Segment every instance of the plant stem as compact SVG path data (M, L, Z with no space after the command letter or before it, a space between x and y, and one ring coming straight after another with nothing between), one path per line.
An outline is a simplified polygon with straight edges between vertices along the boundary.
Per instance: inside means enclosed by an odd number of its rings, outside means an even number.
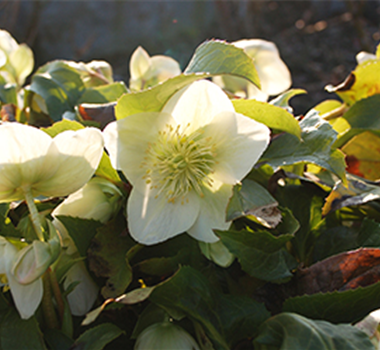
M50 279L50 267L45 273L42 278L43 278L43 284L44 290L43 294L42 303L41 303L44 316L44 319L47 327L51 329L59 329L59 323L53 303L52 296L52 287Z
M49 268L47 271L49 275L51 287L55 298L61 323L62 323L64 314L64 303L59 285L55 272Z
M24 188L24 197L29 210L31 220L35 231L40 241L45 241L44 238L42 230L42 225L38 211L34 201L34 197L33 196L30 188L28 187L29 188Z

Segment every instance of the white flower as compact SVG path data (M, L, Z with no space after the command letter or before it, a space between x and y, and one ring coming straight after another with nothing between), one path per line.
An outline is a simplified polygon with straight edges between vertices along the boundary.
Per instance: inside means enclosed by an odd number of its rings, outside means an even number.
M146 328L137 338L134 349L138 350L199 350L200 348L192 336L182 328L169 322L163 322L154 324Z
M4 237L0 236L0 274L6 274L11 293L17 309L22 319L29 319L34 313L38 307L42 299L43 293L43 283L41 277L28 284L23 284L19 283L11 271L18 255L18 250L14 245L7 241Z
M242 78L227 76L213 78L214 82L223 88L241 97L259 100L260 101L267 101L269 96L277 95L290 88L292 82L290 73L287 67L280 57L279 52L275 44L271 42L259 39L246 39L231 43L235 46L244 50L253 60L260 80L261 90L251 83Z
M232 264L235 259L235 257L220 240L218 242L212 243L199 242L199 246L203 254L204 255L210 260L214 262L218 265L222 267L228 267Z
M158 84L159 83L182 73L177 61L168 56L158 55L151 57L149 55L140 45L134 52L131 57L130 64L130 89L134 91L139 91Z
M34 197L42 195L47 197L60 196L65 196L77 190L90 180L98 165L103 153L103 141L101 132L94 128L87 128L77 131L65 131L52 138L44 132L34 127L16 123L2 123L0 127L0 169L1 174L0 181L0 202L10 202L24 199L26 192Z
M216 85L203 79L182 89L171 97L160 113L144 113L136 114L109 124L104 132L105 142L114 166L122 170L134 187L128 201L127 213L130 233L139 242L145 244L153 244L164 241L185 231L198 240L215 243L218 239L211 229L225 229L230 226L225 220L225 212L229 198L232 194L232 187L245 177L259 158L269 143L269 130L266 126L236 112L226 94Z

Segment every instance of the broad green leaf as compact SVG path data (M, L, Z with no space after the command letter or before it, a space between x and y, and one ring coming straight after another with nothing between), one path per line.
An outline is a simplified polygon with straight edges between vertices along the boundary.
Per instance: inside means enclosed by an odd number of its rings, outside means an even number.
M128 91L124 83L122 82L115 82L115 83L89 88L87 88L81 97L77 102L77 104L88 103L96 103L100 104L104 103L113 102L115 101Z
M288 134L281 135L273 140L268 148L262 156L261 161L266 162L274 168L282 166L300 163L311 163L316 164L332 172L345 181L345 167L344 156L342 152L332 147L336 139L336 133L328 123L319 117L318 112L312 111L299 123L302 131L301 136L301 140L297 139L294 135Z
M40 128L49 135L54 138L57 135L63 132L68 130L72 130L76 131L82 129L84 129L84 126L78 122L74 121L66 120L62 120L55 123L51 126L47 128Z
M207 335L213 343L216 350L223 349L231 349L232 345L238 341L247 337L255 334L257 327L269 317L269 313L264 306L249 298L222 294L213 289L209 281L198 271L190 267L183 267L180 271L173 276L169 281L156 288L151 295L149 299L156 304L171 314L172 310L183 313L192 320L202 325L205 330Z
M376 94L380 94L380 84L379 80L380 74L380 60L370 60L358 65L354 71L350 73L347 79L341 84L335 87L330 85L325 88L329 92L335 92L349 106L360 100Z
M277 315L266 321L259 329L259 334L253 341L256 350L354 350L375 350L375 349L369 338L365 333L350 325L342 324L335 325L325 321L317 320L311 320L296 314L286 312Z
M334 113L332 112L338 109L341 110L343 104L340 101L336 100L325 100L312 108L317 111L318 111L323 119L325 119L326 114L330 114Z
M351 173L372 181L376 180L380 178L380 137L370 132L364 132L354 137L342 147L342 151L346 154L347 171Z
M380 133L380 95L375 95L356 102L351 108L333 123L333 128L339 133L334 147L341 147L354 136L365 131L371 131L376 133Z
M69 63L64 61L54 61L48 63L37 70L37 72L33 75L30 90L41 96L45 101L50 117L53 121L61 120L63 115L67 111L74 112L74 108L83 93L85 89L84 84L78 71L69 65Z
M107 278L106 285L100 290L104 298L113 298L122 294L129 285L132 280L132 271L131 267L126 259L126 254L135 244L129 236L121 234L125 231L125 219L122 214L107 224L98 229L96 234L88 251L88 257L90 269L99 277Z
M244 50L226 42L215 40L211 40L203 43L197 48L190 62L184 71L185 74L206 72L213 75L217 75L228 74L244 78L248 80L255 85L260 88L260 83L258 75L252 59L246 54Z
M237 218L249 215L253 215L260 218L261 217L269 212L272 212L278 206L277 202L265 188L256 182L248 179L242 181L242 185L236 185L233 189L233 194L227 206L227 212L226 219L228 222ZM276 220L277 224L281 217L280 213Z
M79 218L78 217L62 216L56 216L60 220L67 230L70 236L73 240L78 251L82 257L87 257L87 249L89 248L91 241L97 233L97 229L102 226L102 223L98 221Z
M237 257L242 268L246 272L251 276L262 280L271 282L278 281L282 281L292 277L291 271L297 267L297 261L289 254L285 248L286 244L294 237L291 235L283 235L276 237L265 231L252 232L244 231L215 231L229 251Z
M41 330L39 328L37 320L33 317L26 320L21 319L17 311L12 308L5 310L1 310L0 317L0 349L3 350L28 349L39 350L47 350L43 338Z
M311 295L305 295L287 299L283 306L283 311L294 312L313 319L323 319L335 323L349 323L356 322L364 317L370 312L376 309L380 308L380 281L371 285L365 287L361 287L344 291L337 291L325 293L318 293Z
M3 104L12 104L17 106L17 85L15 84L8 84L4 85L0 85L0 102Z
M46 329L44 332L44 338L48 345L51 350L68 350L73 344L75 342L61 331L56 329Z
M369 219L365 218L358 229L356 225L351 227L343 226L329 227L321 233L316 242L314 252L314 261L320 261L326 258L345 251L348 251L363 247L367 247L380 248L380 224Z
M88 330L82 334L80 336L75 342L70 349L75 350L102 350L105 346L124 333L120 328L113 324L109 323L104 323Z
M257 101L253 99L249 100L242 99L232 100L236 112L240 113L266 125L271 128L278 131L283 131L296 136L298 138L300 138L301 134L300 126L294 116L292 115L284 109L268 103L264 102Z

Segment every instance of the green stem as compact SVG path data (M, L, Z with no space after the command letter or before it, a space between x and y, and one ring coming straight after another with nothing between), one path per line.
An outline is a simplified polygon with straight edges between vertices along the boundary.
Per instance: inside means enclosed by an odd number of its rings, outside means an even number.
M44 316L44 319L47 327L51 329L59 329L59 323L53 303L52 294L52 288L50 278L50 267L45 273L42 278L43 278L43 286L44 290L43 294L42 303L41 303Z
M126 259L129 261L131 261L136 254L143 248L144 248L144 245L138 244L137 244L130 248L126 254Z
M34 197L33 196L30 188L24 188L24 197L29 210L31 220L35 231L40 241L45 241L44 238L42 230L42 225L38 211L34 201Z
M60 288L55 272L49 268L47 271L49 275L50 281L51 286L54 297L56 301L58 311L61 323L63 322L64 312L64 302Z

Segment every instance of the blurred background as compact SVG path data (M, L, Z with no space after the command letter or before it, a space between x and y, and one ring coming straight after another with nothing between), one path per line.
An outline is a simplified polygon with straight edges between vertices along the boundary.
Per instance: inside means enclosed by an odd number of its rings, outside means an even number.
M52 59L65 59L85 62L96 59L107 60L113 67L116 80L129 81L129 60L132 53L140 44L151 54L165 54L173 57L185 68L195 48L205 40L213 38L235 41L244 38L260 38L272 41L278 46L283 59L291 71L294 87L307 89L309 95L294 97L292 104L297 114L304 113L318 102L333 96L323 91L326 84L339 84L356 65L355 56L361 50L374 52L380 40L380 0L322 0L276 1L269 0L253 1L222 1L218 0L198 1L59 1L53 0L37 1L0 1L0 27L9 31L18 41L27 43L35 52L36 68Z

